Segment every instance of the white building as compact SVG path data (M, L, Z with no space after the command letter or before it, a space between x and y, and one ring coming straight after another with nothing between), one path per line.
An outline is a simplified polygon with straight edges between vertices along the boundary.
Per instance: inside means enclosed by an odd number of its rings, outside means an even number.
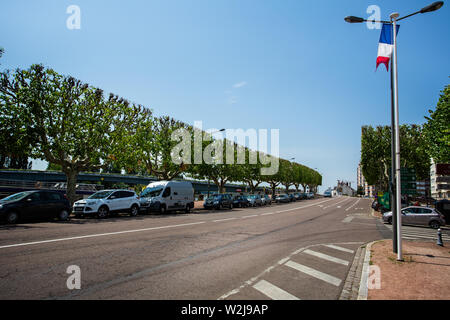
M359 164L357 170L357 188L362 187L364 191L364 195L367 197L375 197L375 187L373 186L369 186L366 181L362 172L362 169L361 164Z
M450 199L450 164L436 164L432 159L430 171L430 177L431 197L437 200Z

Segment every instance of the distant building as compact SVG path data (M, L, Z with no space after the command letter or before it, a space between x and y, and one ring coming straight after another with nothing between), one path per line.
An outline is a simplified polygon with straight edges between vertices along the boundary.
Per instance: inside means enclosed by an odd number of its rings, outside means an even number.
M430 177L431 197L437 200L450 199L450 164L437 164L432 160L430 171Z
M335 190L336 190L338 194L343 195L352 196L356 194L356 192L355 190L351 188L351 183L349 182L340 181L338 180L337 186Z
M366 181L362 172L362 168L361 164L359 164L357 170L357 188L362 187L364 191L364 196L370 197L374 197L375 195L375 187L373 186L368 185Z
M430 180L425 180L427 181L416 181L416 188L418 196L423 197L429 197L430 195L431 189L431 185Z

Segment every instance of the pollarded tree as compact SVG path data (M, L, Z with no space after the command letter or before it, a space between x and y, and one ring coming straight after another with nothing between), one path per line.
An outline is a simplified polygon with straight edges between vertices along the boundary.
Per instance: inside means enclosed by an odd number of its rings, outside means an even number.
M157 118L153 118L149 110L137 129L136 135L130 138L129 144L133 146L133 150L126 159L124 165L127 171L136 171L140 172L143 169L150 175L154 176L162 180L172 180L188 169L188 163L177 163L173 161L172 152L179 142L172 139L172 134L176 131L180 129L190 130L191 128L185 124L170 117L164 116Z
M123 145L125 137L129 136L135 128L137 118L142 111L140 106L131 106L127 101L111 94L106 100L102 90L91 87L72 77L60 75L51 69L46 69L41 65L33 65L27 70L18 70L7 79L7 87L15 87L16 94L12 101L22 107L17 110L17 116L24 120L36 134L37 142L33 147L32 156L60 166L67 178L67 196L72 203L77 198L75 189L78 173L82 171L95 170L106 166L109 159L113 160L121 156L120 152L126 149Z
M426 150L430 158L433 158L436 163L450 163L450 89L450 85L447 85L443 90L435 110L429 110L430 116L425 118L429 121L424 126L424 137L426 141Z

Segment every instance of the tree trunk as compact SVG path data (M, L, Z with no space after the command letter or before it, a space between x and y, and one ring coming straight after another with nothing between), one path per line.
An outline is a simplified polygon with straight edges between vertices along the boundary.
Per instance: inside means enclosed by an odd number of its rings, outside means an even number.
M74 170L70 170L70 171L65 172L67 179L67 187L66 194L71 206L73 205L73 204L76 200L76 186L78 171Z

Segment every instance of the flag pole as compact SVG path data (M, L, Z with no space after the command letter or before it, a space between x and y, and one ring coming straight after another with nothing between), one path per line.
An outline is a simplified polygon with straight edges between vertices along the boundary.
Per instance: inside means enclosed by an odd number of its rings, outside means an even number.
M394 70L393 60L391 59L391 95L391 179L389 187L390 187L390 208L392 213L393 247L393 252L398 254L397 231L397 211L396 204L395 181L396 169L395 150L395 114L394 91Z
M398 75L397 48L397 23L396 19L400 16L397 12L390 15L393 25L393 37L394 41L393 60L393 71L394 100L395 110L394 114L395 120L395 161L396 165L395 180L396 207L397 221L397 241L398 245L397 250L397 261L403 261L402 254L402 227L401 204L401 188L400 145L399 120L398 86Z

